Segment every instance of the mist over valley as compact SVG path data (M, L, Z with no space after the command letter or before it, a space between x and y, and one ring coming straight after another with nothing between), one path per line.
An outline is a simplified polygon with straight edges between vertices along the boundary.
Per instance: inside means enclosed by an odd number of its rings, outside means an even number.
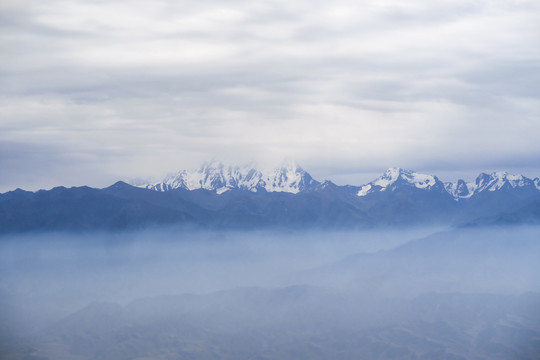
M21 234L3 236L0 248L2 307L2 353L9 358L36 359L61 359L209 358L226 359L258 357L268 359L365 357L381 359L534 359L540 348L540 262L540 228L533 226L457 229L426 227L356 231L191 231L175 227L124 232Z

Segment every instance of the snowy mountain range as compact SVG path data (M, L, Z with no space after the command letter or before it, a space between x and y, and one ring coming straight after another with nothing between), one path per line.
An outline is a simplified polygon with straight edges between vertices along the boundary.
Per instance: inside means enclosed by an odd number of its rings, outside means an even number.
M459 180L455 183L446 183L445 186L446 190L457 199L462 198L468 198L485 191L494 191L514 189L523 189L540 190L540 178L530 179L521 175L515 175L504 172L494 172L490 174L481 173L474 182L470 182L468 183L462 180Z
M194 171L183 170L167 176L158 183L137 185L144 188L163 192L175 189L183 189L190 190L203 189L213 191L220 194L230 190L244 190L252 192L283 192L296 194L325 187L332 183L328 180L322 183L314 179L294 161L286 161L278 168L267 170L260 170L251 166L227 166L219 162L204 163L200 168ZM496 191L508 189L540 190L540 178L530 179L521 175L515 175L504 172L481 173L472 183L461 180L443 183L437 176L429 175L399 168L389 168L378 178L364 185L357 187L356 196L363 197L376 193L396 191L401 188L414 188L422 190L448 193L457 201L470 198L485 191Z
M398 168L390 168L378 178L362 186L339 186L329 181L319 182L294 162L290 161L275 169L262 170L249 166L226 166L220 163L207 163L195 171L181 171L155 183L134 186L121 181L103 189L91 188L86 186L69 188L61 187L33 192L18 189L0 195L0 233L39 231L90 231L136 229L166 225L177 225L199 228L256 229L270 227L291 229L306 228L323 228L342 229L432 224L448 226L473 226L519 224L540 224L540 180L501 172L479 175L474 182L458 181L454 183L443 183L438 177Z
M293 161L285 161L279 168L266 170L262 171L250 166L226 166L222 163L218 162L211 162L203 164L200 168L194 171L183 170L167 176L160 183L139 185L141 187L158 191L166 191L179 188L189 190L202 189L214 191L219 194L235 189L240 190L245 190L253 192L280 192L297 193L315 188L321 184L316 181L305 171Z

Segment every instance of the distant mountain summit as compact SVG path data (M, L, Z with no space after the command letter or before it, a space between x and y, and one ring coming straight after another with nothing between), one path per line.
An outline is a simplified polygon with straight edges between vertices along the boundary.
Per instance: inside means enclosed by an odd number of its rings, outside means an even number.
M441 182L436 176L424 174L399 168L390 168L381 176L368 184L361 186L357 194L362 197L371 194L382 192L396 191L403 188L415 188L427 191L435 191L439 192L444 191L451 195L455 200L468 199L483 192L487 192L510 191L514 190L521 191L533 191L540 190L540 178L531 179L520 175L514 175L507 172L494 172L490 174L482 173L478 176L474 182L466 182L461 179L455 182Z
M260 170L250 166L227 166L220 162L209 162L204 164L198 169L194 171L183 170L167 176L161 181L154 184L138 185L142 187L158 191L167 191L175 189L182 189L191 190L202 189L215 191L218 195L230 190L243 190L253 192L277 192L298 193L307 190L316 188L320 183L315 180L294 161L289 160L283 162L279 168L267 170Z
M357 194L359 196L365 196L373 193L389 191L395 191L402 187L411 187L424 190L444 190L444 184L435 176L423 174L412 171L399 168L389 168L383 175L371 182L361 187Z
M448 192L457 199L466 199L483 192L487 191L491 192L500 191L506 191L515 189L522 190L540 190L538 178L534 179L530 179L521 175L515 175L504 172L494 172L490 174L481 173L474 182L470 182L468 183L460 179L455 183L446 183L445 187Z

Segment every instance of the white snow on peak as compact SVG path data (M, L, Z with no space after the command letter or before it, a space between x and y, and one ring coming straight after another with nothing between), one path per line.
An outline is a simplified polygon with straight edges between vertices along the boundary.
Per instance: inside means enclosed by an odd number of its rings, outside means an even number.
M522 175L516 175L503 171L497 171L489 174L485 173L481 173L474 182L464 182L462 179L455 183L446 183L445 188L456 200L469 198L476 194L485 191L494 192L505 188L519 188L533 186L540 190L540 189L534 181Z
M444 185L447 192L454 197L455 201L461 198L467 198L471 197L474 193L475 187L475 183L467 183L461 179L454 183L450 182L445 183Z
M422 174L409 170L394 167L386 170L382 176L367 184L361 187L357 194L359 196L364 196L370 193L378 191L385 191L389 190L392 191L396 189L395 185L399 181L406 185L415 187L421 189L429 189L435 185L439 180L435 176Z
M213 162L205 163L198 169L194 171L189 171L183 170L177 173L168 175L161 181L156 183L143 186L142 187L159 191L166 191L179 188L190 190L203 189L214 191L219 194L234 189L246 190L254 192L262 191L273 192L282 192L297 193L320 184L292 160L284 162L279 168L261 171L251 166L227 166L220 162Z
M313 181L307 172L306 172L292 160L287 160L282 163L281 167L274 169L272 169L262 175L262 180L265 184L264 188L269 192L284 192L297 193L303 189L306 176L309 178L308 181Z
M372 185L370 184L365 184L367 185L363 185L359 191L357 192L357 196L364 196L372 192Z
M476 187L475 192L486 191L496 191L501 189L506 186L513 188L522 187L530 185L534 185L533 181L521 175L510 174L506 172L498 171L499 172L494 172L489 175L484 173L480 174L477 178L475 183Z
M162 192L180 188L189 190L204 189L221 194L234 189L255 192L280 192L297 193L307 190L318 188L323 189L327 187L330 182L320 183L315 180L293 160L286 160L279 167L261 170L251 165L237 166L229 166L217 161L204 163L199 169L191 171L184 170L165 176L161 181L143 184L132 182L133 185ZM361 186L357 193L360 197L376 192L393 191L402 186L430 190L435 187L439 190L443 188L457 201L461 199L467 199L483 191L493 192L503 189L528 188L540 190L540 178L530 179L521 175L516 175L501 171L482 173L472 182L461 180L454 182L441 183L438 177L394 167L388 169L378 178L367 184Z
M220 187L222 188L216 189L216 193L219 195L225 192L230 190L230 188L226 187Z

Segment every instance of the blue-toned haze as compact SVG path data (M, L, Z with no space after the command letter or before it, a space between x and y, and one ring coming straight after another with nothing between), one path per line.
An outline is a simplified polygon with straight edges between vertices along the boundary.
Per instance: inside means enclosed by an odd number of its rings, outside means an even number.
M398 166L438 175L442 180L473 179L480 171L506 170L533 178L540 176L540 7L539 1L425 1L240 1L49 1L3 0L0 5L0 193L19 187L32 190L60 185L107 186L120 179L162 175L167 172L198 167L205 160L218 159L237 164L249 161L272 165L284 158L293 158L318 180L330 179L339 184L363 184L374 179L388 167Z

